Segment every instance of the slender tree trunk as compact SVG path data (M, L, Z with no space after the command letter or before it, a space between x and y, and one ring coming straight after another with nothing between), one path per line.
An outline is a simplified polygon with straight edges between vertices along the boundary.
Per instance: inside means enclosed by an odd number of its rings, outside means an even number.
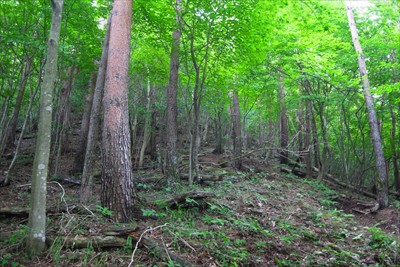
M240 108L239 103L238 92L236 88L232 93L232 107L231 112L233 127L233 132L232 136L233 140L233 149L234 163L234 167L239 170L241 169L242 165L242 160L241 156L242 152L242 136L241 127Z
M60 95L60 99L58 107L55 116L54 120L55 124L54 143L52 147L52 174L57 176L58 172L60 158L63 152L67 150L69 144L67 138L70 126L70 112L71 110L70 99L72 88L72 80L75 67L68 67L65 79L63 80L63 84Z
M194 107L192 131L191 142L192 150L191 148L192 154L192 165L191 165L194 170L194 180L193 177L189 183L191 186L193 182L193 180L198 181L200 181L201 177L200 176L200 169L198 157L199 152L200 148L200 126L199 128L200 120L200 105L198 97L196 93L194 94L193 103Z
M317 129L316 118L315 119L314 109L311 101L311 114L312 132L313 145L314 157L314 166L320 169L321 165L320 152L320 147Z
M308 97L306 100L306 112L305 125L304 146L305 151L303 153L306 166L306 176L309 178L313 177L312 176L312 167L311 146L311 131L312 105L311 101ZM308 81L307 78L304 82L304 87L306 95L309 95L309 86L310 86Z
M392 106L390 106L391 120L392 124L391 135L391 146L393 153L393 169L394 181L396 192L400 192L400 177L398 160L399 156L395 141L396 139L396 117Z
M150 82L150 78L148 78L147 85L147 99L146 108L145 119L143 135L143 140L142 145L140 151L138 167L141 168L143 167L144 161L145 152L150 140L151 132L151 109L150 111L151 105L151 96L152 92Z
M107 208L113 211L113 217L119 222L129 222L133 216L135 200L135 194L133 184L131 156L128 101L128 91L129 77L128 73L130 57L130 41L132 17L132 0L115 0L113 6L107 67L103 101L104 119L102 137L103 154L101 200L102 206Z
M151 93L151 121L150 128L151 126L150 141L150 157L152 161L155 161L157 158L157 107L156 103L157 99L157 88L158 87L154 86Z
M108 19L106 31L104 39L103 44L101 59L98 72L97 73L96 84L93 97L93 101L90 114L90 118L84 162L82 175L82 179L80 191L80 202L84 204L88 203L90 197L92 193L93 175L94 159L95 149L95 145L97 141L98 135L100 116L101 104L104 88L105 79L107 67L108 57L108 52L110 32L111 18L111 14Z
M377 200L381 209L388 207L388 180L385 168L385 161L380 133L372 95L371 95L365 60L359 40L357 29L352 8L347 0L346 2L346 7L349 24L355 50L358 56L358 61L360 76L363 88L363 93L367 109L372 141L376 158L376 166L379 177L376 181L377 195Z
M279 88L280 110L280 142L281 146L280 157L280 163L283 164L288 164L289 160L288 151L288 120L286 112L285 93L284 81L284 77L282 72L282 68L280 67L279 75L280 83Z
M203 142L207 142L208 133L209 125L209 121L210 117L208 113L206 115L204 128L202 136L202 140Z
M19 85L19 89L15 104L14 106L13 115L9 124L8 129L8 142L7 142L9 147L13 145L15 141L16 137L16 132L18 120L19 115L25 90L27 81L31 71L31 68L33 59L29 56L25 56L26 60L25 67L21 77L21 81Z
M303 162L303 157L302 152L304 149L304 117L303 113L304 113L303 109L302 92L302 86L300 82L299 85L299 92L298 113L297 112L298 119L298 124L299 122L298 129L298 146L299 156L298 160L299 162Z
M224 152L223 147L223 141L222 122L222 107L217 109L216 110L216 117L214 121L215 123L215 148L212 152L218 155L223 153Z
M47 59L44 72L43 85L40 97L40 105L39 122L34 162L33 167L31 196L28 226L29 230L27 240L27 251L30 256L34 257L42 253L45 249L46 233L46 187L51 139L52 109L52 102L54 85L56 78L57 70L58 50L63 2L63 0L52 0L52 20L48 42Z
M175 10L176 12L176 29L172 36L173 38L170 60L170 75L167 94L167 121L166 138L167 142L166 161L166 171L168 185L174 183L178 177L177 166L178 159L177 150L177 97L178 83L179 73L178 75L179 67L179 56L181 32L181 0L176 0Z
M97 72L92 72L89 83L89 90L86 96L86 102L84 111L82 116L81 127L79 137L79 145L75 156L74 165L71 172L74 173L81 173L83 169L84 163L84 159L86 148L89 129L90 118L92 109L94 92L96 85Z

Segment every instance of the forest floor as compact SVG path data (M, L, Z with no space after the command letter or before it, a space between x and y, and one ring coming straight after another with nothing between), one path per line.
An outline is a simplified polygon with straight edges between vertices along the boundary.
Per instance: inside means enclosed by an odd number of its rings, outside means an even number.
M24 253L24 240L27 230L30 184L33 156L33 146L28 140L22 151L10 186L0 187L0 266L7 266L400 266L399 228L400 224L400 202L392 199L390 208L371 213L359 206L373 201L351 191L316 180L300 178L292 174L282 173L280 164L266 162L250 155L244 159L245 171L237 172L222 162L228 162L230 157L204 152L200 158L204 173L219 180L189 188L186 180L172 188L156 183L163 177L159 169L135 171L135 177L154 179L152 183L143 182L137 185L138 189L140 213L132 224L115 224L110 219L111 211L100 206L98 197L93 198L93 205L82 207L78 203L79 185L65 181L62 176L52 177L48 185L48 251L41 257L30 261ZM60 172L67 176L73 161L73 151L63 156ZM205 195L204 199L188 196L176 205L167 201L187 191ZM99 192L100 186L97 180L94 191Z

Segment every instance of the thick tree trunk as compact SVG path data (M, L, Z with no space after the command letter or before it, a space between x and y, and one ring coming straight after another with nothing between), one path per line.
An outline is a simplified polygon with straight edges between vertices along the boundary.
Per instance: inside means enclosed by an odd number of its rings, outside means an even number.
M128 89L129 77L128 73L130 57L130 41L132 17L132 0L115 0L113 5L111 26L108 59L103 101L104 119L102 137L103 154L101 200L102 206L107 208L113 211L113 217L119 222L127 222L132 219L134 210L135 194L133 184L131 156L128 101Z
M166 159L166 170L167 180L168 184L175 182L178 176L177 169L177 163L178 159L177 150L177 97L178 83L179 73L178 75L179 67L179 55L181 32L181 0L176 0L175 10L176 12L176 29L173 35L173 39L171 51L170 62L170 74L167 95L167 121L166 138L167 142Z
M93 97L93 101L91 110L90 115L90 119L87 140L84 163L82 175L82 182L80 192L80 202L86 204L89 200L92 193L93 175L94 159L95 149L95 145L97 141L98 135L100 116L101 104L104 87L108 58L108 52L110 32L111 20L111 14L108 19L107 25L106 32L103 43L102 54L98 72L97 75L96 84Z
M89 83L89 90L86 96L86 102L84 111L82 117L80 134L79 135L79 145L75 157L74 165L71 172L74 173L81 173L83 169L84 163L84 158L86 149L89 127L91 112L93 103L94 91L96 87L96 82L97 72L92 72Z
M279 77L280 81L279 88L280 110L280 149L281 147L280 156L280 163L283 164L288 164L289 160L288 153L288 120L286 112L285 94L284 81L284 77L282 72L282 68L280 66Z
M33 167L31 196L30 207L30 212L28 226L29 230L27 240L27 251L30 256L34 257L42 253L45 248L46 234L46 187L51 139L52 109L53 92L57 71L58 49L61 24L62 9L63 5L63 0L52 0L52 20L48 42L47 59L44 72L43 85L40 97L40 106L38 132L37 137L35 155Z
M355 50L358 56L358 61L360 76L363 88L363 93L368 114L371 137L376 158L376 166L379 177L376 181L377 195L377 200L381 209L388 206L388 180L385 166L385 162L378 122L374 106L373 98L370 91L370 87L365 60L359 40L357 29L352 8L346 0L346 7L349 24Z
M231 112L233 128L233 132L232 136L233 140L233 149L234 163L234 167L239 170L242 166L242 160L241 156L242 152L242 136L241 127L240 108L239 103L238 92L236 88L232 93L232 107Z

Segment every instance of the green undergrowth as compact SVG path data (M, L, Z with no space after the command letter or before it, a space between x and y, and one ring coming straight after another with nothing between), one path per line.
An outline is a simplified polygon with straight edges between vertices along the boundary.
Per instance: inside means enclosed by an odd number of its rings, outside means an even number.
M165 200L174 195L152 192L150 198L157 198L153 209L143 211L143 216L156 216L158 224L168 223L168 227L161 234L170 244L172 250L187 258L193 258L193 253L202 257L195 257L197 264L205 265L214 263L218 266L367 266L400 266L398 238L386 233L375 225L365 226L357 221L352 214L348 214L337 208L336 199L340 193L315 180L300 179L291 175L279 177L278 179L269 179L267 174L258 174L251 176L240 174L228 178L224 181L212 186L194 189L214 192L216 197L207 200L205 204L189 209L181 207L170 209L165 205ZM189 189L181 188L182 193ZM195 200L186 199L190 202Z
M160 190L148 186L139 192L140 198L147 200L148 204L141 207L142 218L136 223L155 229L144 234L158 242L160 246L181 258L200 266L400 266L398 237L387 233L376 225L366 225L361 223L352 215L340 210L336 199L344 192L338 192L315 180L300 179L291 175L281 175L237 173L224 177L224 181L206 186L195 185L192 189L182 185L178 185ZM125 246L117 249L99 249L95 244L83 249L66 249L61 238L55 238L49 245L49 249L46 256L41 262L46 262L46 266L128 266L136 244L131 238L127 239ZM92 210L92 214L83 209L80 213L63 214L60 218L49 217L49 226L53 234L60 236L94 235L112 224L111 219L112 211L96 205ZM0 266L25 266L33 264L23 255L23 237L26 233L26 228L20 227L9 239L1 243ZM181 266L171 258L162 257L158 250L139 246L135 252L134 266ZM204 200L186 199L186 204L191 204L191 208L182 205L172 209L167 204L167 200L177 195L193 190L212 192L215 196ZM137 236L144 232L143 226ZM19 260L14 259L17 252Z

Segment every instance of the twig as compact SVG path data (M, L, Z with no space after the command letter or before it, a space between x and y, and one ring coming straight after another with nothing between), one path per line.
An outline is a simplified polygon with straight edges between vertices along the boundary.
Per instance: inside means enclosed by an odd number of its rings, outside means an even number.
M151 227L147 229L140 235L139 239L136 244L131 256L131 260L128 266L129 267L134 263L134 256L138 248L139 244L143 237L147 232L153 231L160 228L165 227L169 225L170 224L166 223L165 224L157 226L153 228L151 228Z
M189 243L180 237L176 235L176 234L169 230L168 230L170 233L179 239L187 246L195 252L196 252L196 249L192 247Z
M69 210L68 205L64 197L65 195L65 191L62 185L59 183L55 181L51 181L53 182L48 182L48 184L54 183L56 184L61 188L62 192L61 199L64 203L65 204L67 213L70 215L70 214Z
M82 207L89 212L92 216L96 216L87 206L82 204Z
M62 192L61 199L64 203L65 204L67 213L70 215L70 214L69 210L68 205L64 197L65 195L65 191L62 185L59 183L55 181L50 181L52 182L47 182L47 184L51 184L54 183L56 184L61 188ZM15 186L18 187L16 188L31 186L31 184L24 184L22 185Z
M169 260L169 262L172 262L172 260L169 254L168 250L164 241L163 236L161 236L161 240L163 244L163 246L165 250L165 252Z

